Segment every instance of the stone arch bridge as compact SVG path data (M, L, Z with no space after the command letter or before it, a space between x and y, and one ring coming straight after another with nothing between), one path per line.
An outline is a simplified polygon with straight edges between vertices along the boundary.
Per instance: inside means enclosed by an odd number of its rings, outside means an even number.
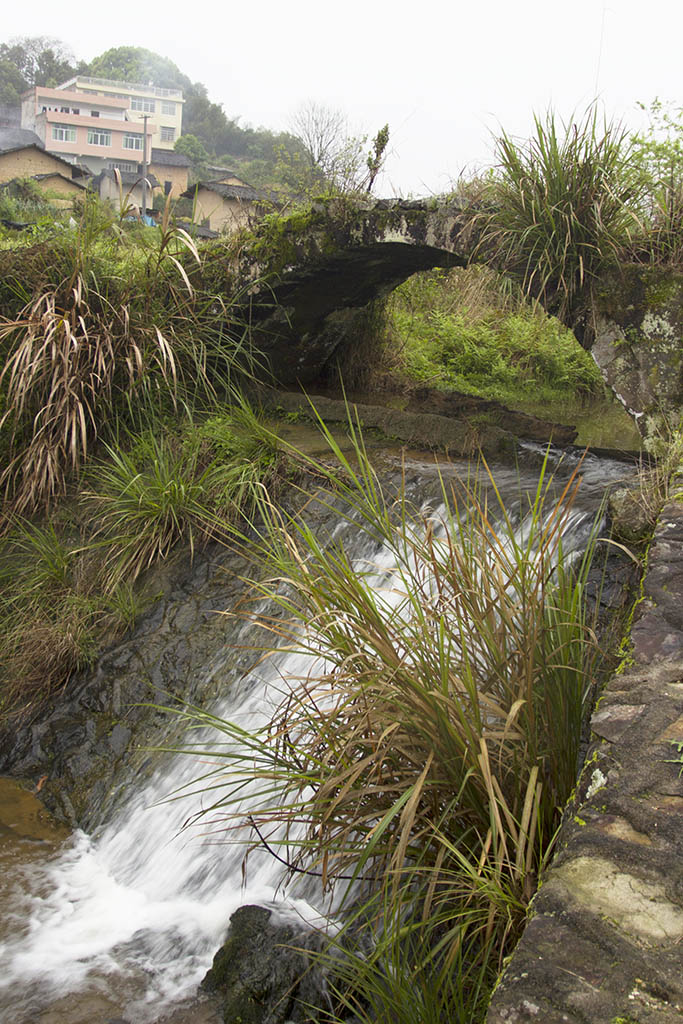
M436 267L465 266L477 258L477 230L458 202L427 200L369 200L364 203L341 199L314 205L309 211L267 220L239 253L238 282L248 294L251 320L257 344L269 360L280 384L309 386L327 375L334 380L334 366L351 352L351 360L363 358L362 350L353 353L370 302L384 296L415 272ZM612 269L596 286L578 338L594 357L607 384L647 434L658 418L680 416L683 400L683 276L667 268L627 265Z
M414 273L435 267L467 266L475 244L462 210L453 204L424 201L379 200L360 206L343 199L318 204L306 213L269 222L264 229L257 229L255 245L248 246L241 256L240 276L243 283L250 280L250 317L259 347L269 356L275 376L284 384L308 384L319 379L326 365L334 363L346 347L352 345L369 302L382 297Z

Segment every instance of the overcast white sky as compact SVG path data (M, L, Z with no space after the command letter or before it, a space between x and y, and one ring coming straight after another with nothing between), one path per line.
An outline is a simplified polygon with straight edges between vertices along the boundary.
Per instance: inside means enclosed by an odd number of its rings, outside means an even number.
M89 0L71 0L66 4L35 0L23 5L5 0L0 39L40 35L55 36L69 45L77 57L88 60L115 45L141 45L172 59L192 80L205 83L211 99L223 105L227 115L256 126L285 130L296 106L308 99L346 110L352 128L372 135L388 120L391 129L390 156L379 194L423 195L441 191L463 170L492 161L491 134L500 124L511 134L528 136L534 111L544 111L551 103L564 117L583 110L597 93L606 111L636 126L642 123L636 104L658 97L683 105L682 76L683 4L678 0L516 0L414 0L409 4L379 0L353 0L327 5L324 0L262 0L258 3L192 3L168 0L155 6L128 0L97 4Z

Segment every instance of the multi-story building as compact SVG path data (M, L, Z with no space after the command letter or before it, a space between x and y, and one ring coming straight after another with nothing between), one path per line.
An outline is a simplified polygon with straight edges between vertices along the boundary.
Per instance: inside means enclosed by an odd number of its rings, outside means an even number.
M143 158L144 124L127 120L128 102L122 98L88 96L76 91L36 87L22 96L22 127L34 131L43 143L46 150L72 162L84 164L95 174L105 169L118 168L125 171L136 171ZM152 133L148 124L147 133L147 153L150 154Z
M57 88L35 87L22 96L21 127L34 131L48 150L71 162L85 164L94 174L113 169L133 174L141 171L146 147L147 162L152 159L152 148L171 151L182 130L182 91L77 76ZM147 126L145 146L145 118Z
M61 84L58 89L68 91L75 91L90 98L126 100L127 120L133 121L140 120L144 114L148 114L148 122L152 132L152 145L156 148L172 149L176 140L180 137L182 130L183 95L180 89L157 88L153 85L133 84L125 82L79 75Z

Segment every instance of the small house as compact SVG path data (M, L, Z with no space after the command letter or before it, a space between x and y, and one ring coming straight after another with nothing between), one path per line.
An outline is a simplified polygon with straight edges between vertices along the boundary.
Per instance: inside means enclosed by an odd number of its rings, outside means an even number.
M139 173L110 169L106 169L92 179L91 186L102 199L110 201L117 210L121 208L121 202L126 207L131 205L141 209L143 202L143 175ZM154 174L148 173L146 178L147 186L146 205L148 209L152 207L153 191L161 186Z
M252 187L230 172L230 181L204 181L190 187L183 193L183 197L194 201L193 219L196 223L204 225L215 231L231 234L243 228L248 227L263 216L272 206L272 201L267 194Z
M35 133L27 129L11 128L0 128L0 183L8 182L20 178L33 178L39 176L54 174L60 175L68 180L81 178L85 175L80 167L69 162L54 154L46 152L42 143Z
M165 194L175 199L188 189L188 177L191 160L184 154L170 150L153 147L149 164L149 172L157 178Z

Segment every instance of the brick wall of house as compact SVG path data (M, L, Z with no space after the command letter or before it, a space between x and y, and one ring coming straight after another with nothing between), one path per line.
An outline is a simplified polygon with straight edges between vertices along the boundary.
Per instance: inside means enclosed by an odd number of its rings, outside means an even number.
M0 153L0 184L16 178L29 177L34 175L54 172L69 173L62 161L56 160L49 154L34 147L29 147L7 153Z
M214 192L200 187L198 191L194 219L198 224L208 221L208 225L212 230L232 233L249 225L251 215L254 211L254 204L250 202L245 202L235 199L225 199Z
M165 164L158 164L152 161L149 165L149 172L157 178L161 185L163 190L166 181L170 181L172 186L170 193L173 199L179 197L188 187L188 167L169 166Z

